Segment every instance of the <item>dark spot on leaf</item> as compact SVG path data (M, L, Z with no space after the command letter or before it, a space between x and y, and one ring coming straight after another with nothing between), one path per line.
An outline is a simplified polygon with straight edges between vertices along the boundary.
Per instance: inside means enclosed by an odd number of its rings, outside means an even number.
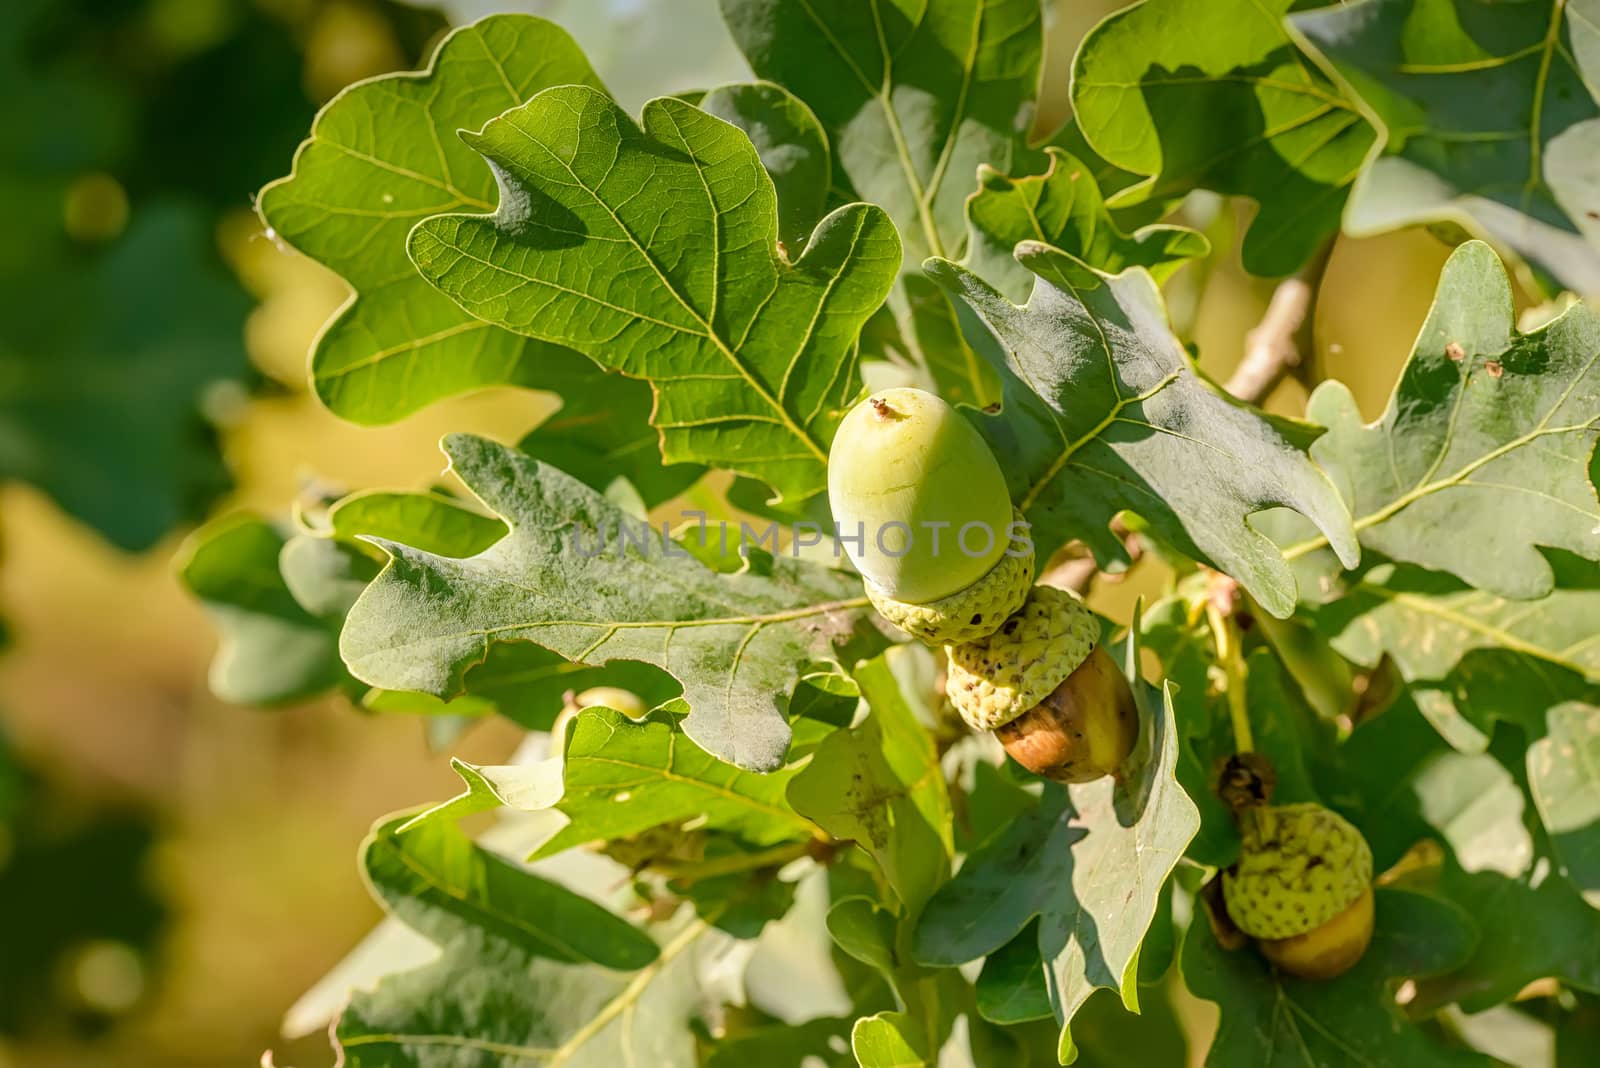
M1459 362L1465 358L1465 350L1458 342L1451 342L1446 346L1445 351L1446 355L1453 361Z
M1487 360L1484 365L1485 369L1490 376L1497 379L1503 375L1503 367L1500 362L1492 360Z

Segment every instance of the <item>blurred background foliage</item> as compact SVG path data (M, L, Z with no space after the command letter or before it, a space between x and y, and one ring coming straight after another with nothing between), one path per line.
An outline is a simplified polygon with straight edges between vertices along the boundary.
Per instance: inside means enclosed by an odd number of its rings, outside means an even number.
M552 409L541 395L503 390L447 401L394 425L368 430L340 422L305 392L306 352L318 329L346 297L338 279L278 246L252 213L251 192L284 172L317 107L353 80L418 65L449 23L509 9L548 16L571 29L622 103L749 76L709 0L451 0L415 7L379 0L6 0L0 10L0 600L9 643L0 659L0 1066L253 1064L269 1046L281 1065L329 1064L325 1037L280 1038L283 1014L379 917L350 860L375 814L450 794L457 782L414 718L362 714L335 696L265 714L225 707L208 694L204 676L216 641L199 608L173 581L171 562L186 531L206 516L247 508L282 516L290 502L337 488L420 488L439 467L439 434L463 428L514 441ZM1268 407L1298 414L1310 383L1332 373L1350 384L1368 417L1378 414L1421 321L1449 246L1418 230L1334 244L1317 305L1315 358L1275 394ZM1195 197L1181 209L1183 221L1206 230L1217 252L1166 283L1174 320L1213 377L1226 378L1271 295L1272 282L1244 274L1237 249L1248 207ZM1042 132L1066 120L1067 65L1077 42L1115 0L1068 0L1051 6ZM1096 586L1097 608L1118 616L1165 579L1150 559L1119 582ZM503 763L519 738L514 726L495 720L453 745L464 760ZM1210 1007L1189 1000L1179 1007L1188 1027L1206 1031Z

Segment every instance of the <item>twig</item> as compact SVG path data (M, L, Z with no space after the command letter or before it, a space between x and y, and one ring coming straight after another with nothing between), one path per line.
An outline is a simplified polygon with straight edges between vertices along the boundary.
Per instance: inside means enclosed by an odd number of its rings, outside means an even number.
M1289 373L1300 364L1310 350L1316 296L1331 249L1324 248L1298 272L1278 284L1260 323L1246 334L1244 357L1224 386L1227 392L1247 403L1260 404Z

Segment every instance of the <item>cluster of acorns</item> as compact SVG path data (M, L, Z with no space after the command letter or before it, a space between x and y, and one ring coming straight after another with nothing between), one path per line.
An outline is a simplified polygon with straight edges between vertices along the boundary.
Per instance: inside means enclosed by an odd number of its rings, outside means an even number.
M1099 642L1100 621L1073 593L1033 583L1034 549L1013 506L999 464L975 427L943 400L916 388L880 390L848 413L837 432L829 458L829 499L844 547L861 573L871 602L883 617L928 645L943 646L948 660L946 694L970 728L994 731L1011 757L1028 770L1061 783L1082 783L1117 772L1129 756L1139 732L1138 710L1128 680ZM1293 974L1322 979L1346 970L1361 956L1372 932L1371 852L1358 832L1335 813L1313 803L1275 807L1263 803L1238 809L1244 841L1241 860L1221 878L1227 910L1236 928L1255 939L1269 959Z
M851 411L840 425L829 458L829 499L846 550L863 576L868 596L881 615L924 643L944 647L948 660L946 694L971 728L994 731L1012 757L1031 771L1060 782L1084 782L1116 771L1132 748L1138 729L1137 711L1128 682L1101 646L1099 619L1072 593L1033 583L1034 559L1031 539L1010 537L1021 525L997 461L975 428L940 397L910 387L882 390Z

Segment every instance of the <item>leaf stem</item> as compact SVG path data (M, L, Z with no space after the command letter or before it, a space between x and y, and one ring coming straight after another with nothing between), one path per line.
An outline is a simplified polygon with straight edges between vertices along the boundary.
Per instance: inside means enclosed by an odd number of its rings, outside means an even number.
M1247 670L1241 654L1239 629L1231 612L1224 612L1213 597L1206 602L1206 614L1216 647L1218 662L1224 672L1224 684L1237 753L1253 752L1253 739L1246 700Z
M750 853L735 853L695 862L656 862L650 866L671 878L692 882L719 876L782 866L811 854L816 847L812 840L804 840Z

